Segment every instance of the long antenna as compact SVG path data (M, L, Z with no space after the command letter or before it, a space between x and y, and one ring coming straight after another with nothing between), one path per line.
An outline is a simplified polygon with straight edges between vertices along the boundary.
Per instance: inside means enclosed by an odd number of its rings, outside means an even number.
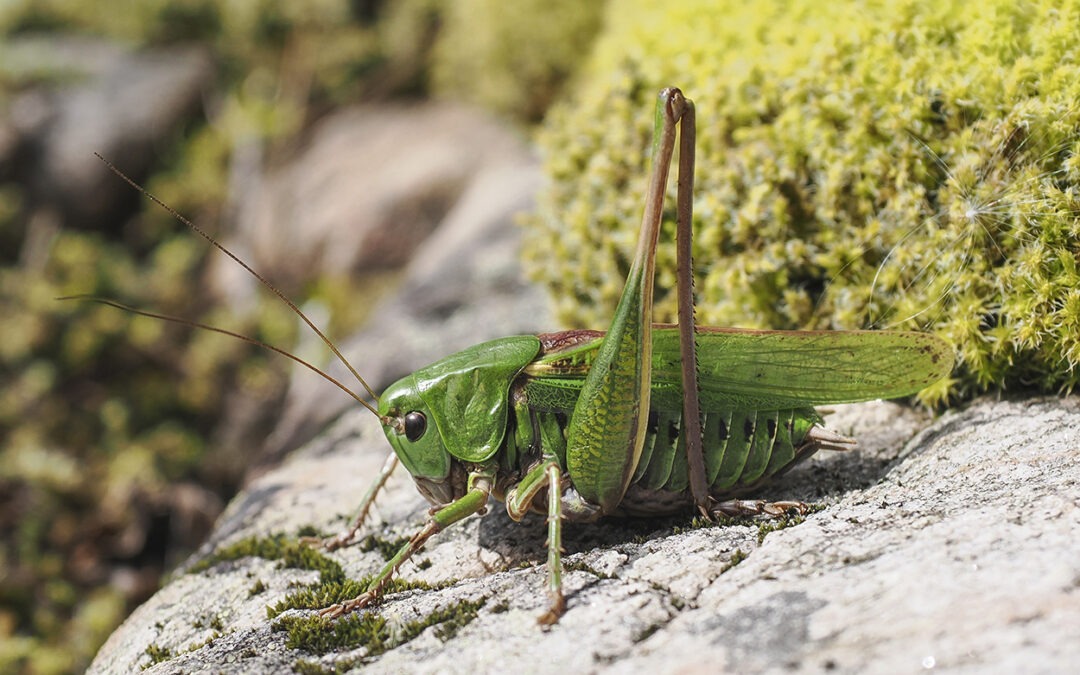
M56 300L76 300L93 302L109 306L142 316L202 329L229 336L261 347L275 352L284 356L320 375L341 389L362 405L378 416L378 412L371 404L338 380L311 363L283 349L249 336L218 327L174 316L143 310L108 299L84 294L57 297Z
M206 240L238 264L262 283L296 313L346 367L377 404L378 396L358 372L333 343L298 306L268 280L206 232L132 179L99 153L93 153L115 174L167 212ZM70 297L90 300L133 312L145 316L192 326L231 336L269 349L287 357L319 374L345 391L378 416L378 412L375 408L337 380L313 365L283 350L250 337L215 327L192 321L135 309L113 301L87 296L70 296Z

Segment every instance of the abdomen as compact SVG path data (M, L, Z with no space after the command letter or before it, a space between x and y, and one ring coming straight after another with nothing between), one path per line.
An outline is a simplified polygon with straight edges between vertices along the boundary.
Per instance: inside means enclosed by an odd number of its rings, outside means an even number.
M703 413L703 444L707 484L713 497L719 500L729 499L753 491L768 480L813 454L817 446L804 440L806 435L821 419L812 408L793 410L716 410ZM691 502L688 490L689 479L686 456L686 442L681 430L681 413L653 410L650 415L648 432L640 461L619 510L629 515L661 515L685 509Z
M812 408L781 410L711 410L703 413L703 444L707 484L714 499L724 500L752 491L773 477L813 454L818 445L806 441L807 433L822 420ZM627 515L663 515L684 511L691 504L685 440L681 430L681 412L652 408L642 454L618 512ZM541 444L561 458L565 469L565 434L568 417L565 413L533 408L532 412L541 431Z

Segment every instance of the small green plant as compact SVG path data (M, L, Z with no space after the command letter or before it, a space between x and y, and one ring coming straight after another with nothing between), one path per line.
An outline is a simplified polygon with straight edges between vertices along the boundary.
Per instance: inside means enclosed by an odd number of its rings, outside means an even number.
M151 660L151 665L163 662L173 658L172 652L167 648L161 647L155 644L151 644L145 649L145 654L149 656Z
M410 641L430 626L440 626L436 636L445 641L453 637L462 628L474 621L486 601L459 601L419 619L402 623L394 623L377 612L366 612L354 613L331 622L316 615L297 616L293 615L281 617L274 624L274 630L287 631L286 645L290 648L320 654L360 647L366 647L366 658L370 659Z
M741 563L747 558L747 554L740 549L736 549L731 555L728 562L721 568L720 573L723 574Z

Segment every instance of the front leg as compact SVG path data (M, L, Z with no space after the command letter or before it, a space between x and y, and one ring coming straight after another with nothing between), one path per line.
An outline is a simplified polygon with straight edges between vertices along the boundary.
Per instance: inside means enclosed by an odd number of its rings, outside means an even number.
M302 537L300 540L303 544L328 551L332 551L349 545L353 543L358 532L366 520L375 500L399 462L397 454L392 452L388 456L375 480L364 495L358 509L358 513L349 529L340 532L336 535L324 538L318 537Z
M548 488L548 513L547 520L548 528L547 551L548 586L549 608L537 621L542 625L547 626L554 625L565 609L565 600L562 590L561 536L562 532L561 496L561 470L557 464L553 465L546 466L546 473Z
M549 626L555 623L565 610L565 599L562 589L562 523L565 517L575 522L592 522L600 516L600 508L588 503L571 487L564 489L563 473L557 456L545 453L540 463L531 468L517 485L507 494L505 502L508 515L518 523L533 507L534 498L543 490L547 489L547 569L548 575L547 588L549 607L537 620L541 625Z
M486 507L491 492L492 480L491 474L486 472L469 474L469 488L465 495L458 499L430 514L423 528L413 535L407 543L399 549L370 583L362 594L350 600L329 606L319 611L319 615L331 619L367 606L377 599L393 578L400 566L422 547L431 536L470 515L482 513Z

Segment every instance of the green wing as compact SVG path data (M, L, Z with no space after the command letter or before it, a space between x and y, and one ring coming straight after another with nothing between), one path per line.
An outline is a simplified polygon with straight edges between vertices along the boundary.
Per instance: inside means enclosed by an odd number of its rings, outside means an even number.
M909 396L949 374L955 360L947 343L928 333L876 331L760 331L699 326L697 340L702 408L778 409ZM575 341L571 347L545 354L525 370L536 381L530 384L530 399L548 403L552 408L563 408L566 400L574 397L603 333L589 333L592 339ZM679 409L681 405L681 373L679 367L678 329L664 324L653 330L653 394L655 407Z
M710 405L761 409L862 401L911 395L946 376L952 369L954 358L947 343L928 333L873 331L754 331L717 328L703 328L698 331L699 384L703 399ZM680 383L678 332L676 328L663 328L654 332L653 386L679 393Z

